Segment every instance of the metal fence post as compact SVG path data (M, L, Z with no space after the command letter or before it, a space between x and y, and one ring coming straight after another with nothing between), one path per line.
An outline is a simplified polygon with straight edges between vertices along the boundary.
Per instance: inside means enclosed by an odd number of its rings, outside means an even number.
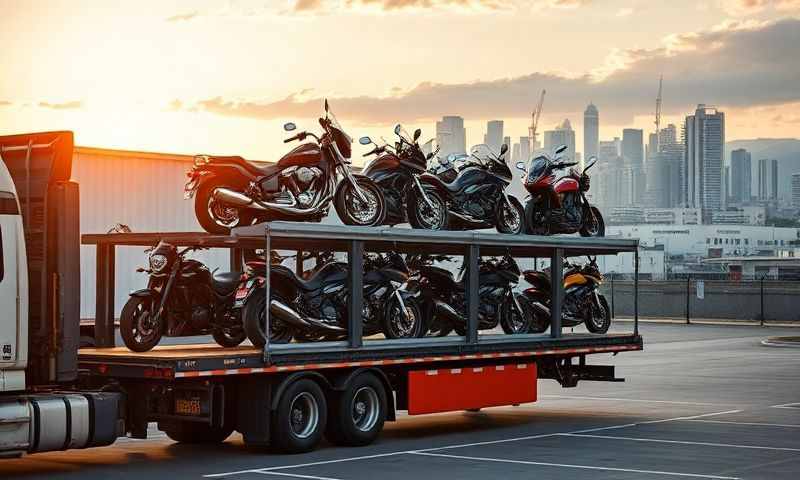
M470 243L465 260L467 264L467 280L466 285L467 307L467 320L466 343L475 345L478 341L478 321L479 299L479 270L480 250L478 245Z
M615 301L614 278L614 274L615 273L611 272L611 316L613 320L615 317Z
M551 338L560 338L562 334L561 316L561 311L563 295L563 258L564 250L560 248L555 248L551 256L551 323L550 334Z
M763 326L765 325L764 298L764 283L765 275L762 275L760 282L760 325Z
M691 275L687 275L686 292L686 324L690 324L690 293Z
M354 240L350 242L348 252L348 303L347 307L348 315L348 343L350 348L357 348L363 346L363 323L362 316L363 294L363 241L359 240Z
M638 288L639 284L639 263L638 246L634 256L634 322L634 335L638 335L639 307L639 292Z

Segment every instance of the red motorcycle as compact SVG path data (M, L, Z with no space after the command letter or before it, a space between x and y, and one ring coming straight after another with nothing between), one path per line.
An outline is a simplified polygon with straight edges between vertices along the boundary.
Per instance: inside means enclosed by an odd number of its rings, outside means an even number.
M578 232L585 237L603 237L605 233L605 226L603 218L598 208L587 201L585 194L590 188L589 176L585 173L597 162L593 156L582 173L571 167L566 176L558 176L556 171L574 166L578 163L561 161L559 155L568 148L565 144L555 149L553 160L546 154L538 155L532 159L527 170L523 162L518 162L516 167L524 172L523 185L529 193L524 210L527 234L549 235L563 233L570 234Z

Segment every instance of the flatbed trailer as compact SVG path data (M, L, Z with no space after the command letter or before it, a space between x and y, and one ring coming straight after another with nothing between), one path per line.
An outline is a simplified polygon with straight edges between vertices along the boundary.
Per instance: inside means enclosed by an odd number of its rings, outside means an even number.
M552 278L562 279L564 258L585 255L610 255L634 251L635 266L638 270L638 240L568 237L512 236L471 232L432 232L395 228L367 228L277 222L236 229L229 237L197 233L130 233L83 236L83 243L97 246L97 304L95 326L96 347L79 350L79 366L86 384L122 391L126 398L126 428L132 437L145 438L148 422L154 422L174 440L186 442L214 442L223 440L234 430L242 433L246 445L271 445L294 452L313 449L323 434L332 442L347 445L369 444L379 433L385 420L395 420L397 409L416 414L475 409L536 401L537 380L541 378L555 379L565 387L573 387L581 380L618 381L613 366L588 364L587 355L642 350L643 344L635 317L632 332L607 334L565 333L561 326L560 300L563 296L561 281L553 282L551 327L548 334L497 335L478 332L478 270L480 257L510 253L516 258L549 258ZM206 344L162 346L141 354L114 345L114 262L116 246L151 246L163 239L178 246L201 246L231 249L231 267L240 268L242 250L346 251L350 272L362 272L362 253L393 250L405 253L437 253L464 256L468 318L465 336L391 340L362 336L361 311L362 276L349 274L346 284L349 292L347 336L345 340L229 348Z

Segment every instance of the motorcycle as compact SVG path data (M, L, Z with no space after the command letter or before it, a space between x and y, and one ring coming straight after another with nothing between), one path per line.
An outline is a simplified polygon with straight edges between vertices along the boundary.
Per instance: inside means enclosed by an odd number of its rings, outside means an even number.
M195 198L195 214L201 226L210 233L226 234L234 227L268 220L320 221L327 215L332 201L341 220L348 225L372 226L381 224L385 215L385 201L380 189L369 177L354 174L349 167L352 141L342 128L325 100L325 117L318 119L324 133L319 138L315 133L303 131L283 141L287 143L312 137L315 141L301 144L282 157L276 164L260 167L237 156L196 156L185 187L185 199ZM296 125L290 122L283 126L289 132L296 130Z
M380 187L385 198L387 212L384 224L393 225L407 222L409 217L407 212L408 198L412 190L422 192L422 186L419 181L418 176L426 171L427 163L438 151L425 155L417 142L421 134L421 130L417 129L411 139L398 123L394 130L399 139L393 148L389 145L377 145L368 137L361 137L358 142L363 145L374 144L375 148L363 156L378 155L365 168L363 173L373 180Z
M589 262L585 265L572 265L565 262L565 271L563 280L564 296L562 307L562 326L569 327L585 324L588 331L592 333L607 333L611 323L611 315L609 306L604 296L598 292L603 279L596 262L596 257L589 257ZM523 291L519 298L521 303L532 310L533 318L531 329L531 333L542 333L550 326L551 282L549 273L532 270L523 272L523 277L532 286Z
M449 256L421 254L408 257L408 263L414 271L405 288L414 294L418 300L429 334L436 336L446 336L454 330L460 335L465 335L467 323L466 308L467 308L466 283L463 277L465 268L462 264L458 280L450 270L435 265L436 262L453 261ZM517 300L513 290L520 277L520 270L515 260L509 254L497 259L482 259L479 264L479 292L478 330L492 329L500 325L506 334L528 333L531 316Z
M437 176L429 173L423 173L418 177L423 190L411 192L409 202L409 223L415 228L435 230L496 228L499 233L516 234L522 233L524 229L524 214L522 205L519 200L504 191L514 178L504 158L508 148L504 143L499 155L495 155L487 145L479 145L473 148L471 155L472 162L465 164L452 182L448 182Z
M603 237L605 233L605 226L603 218L598 208L587 201L585 194L590 189L590 179L586 172L596 163L596 157L592 157L586 167L581 173L571 168L566 176L556 177L555 170L573 167L578 162L563 162L558 155L567 149L567 145L562 145L554 150L554 160L546 154L539 155L532 159L526 171L524 162L517 162L517 168L524 172L523 184L530 195L525 206L525 221L528 233L543 235L562 233L570 234L578 232L585 237Z
M211 272L203 263L185 256L190 252L203 249L202 247L189 247L179 251L175 246L163 241L149 251L149 269L139 268L137 272L147 272L149 276L147 288L133 292L123 308L120 319L120 332L125 345L131 350L137 352L148 351L157 345L163 335L174 337L212 334L215 341L223 347L234 347L240 344L246 337L241 318L232 308L235 292L241 280L241 272Z
M349 293L347 289L347 263L334 261L325 264L307 279L300 278L291 270L282 265L272 265L270 277L270 328L280 331L290 331L302 340L333 339L344 338L347 334L347 301ZM408 277L409 269L402 257L393 251L384 255L366 254L364 260L363 297L362 321L364 336L383 333L386 338L414 338L424 336L422 317L416 300L408 293L400 289ZM262 279L256 283L244 302L243 321L248 337L255 346L263 346L266 340L265 331L267 301Z

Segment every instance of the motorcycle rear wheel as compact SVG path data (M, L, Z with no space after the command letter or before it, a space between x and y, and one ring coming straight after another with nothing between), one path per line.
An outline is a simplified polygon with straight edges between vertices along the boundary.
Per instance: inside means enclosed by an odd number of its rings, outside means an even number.
M216 343L223 347L232 348L237 346L243 342L247 337L247 335L242 326L238 328L230 328L227 332L225 328L218 328L212 331L212 335Z
M267 305L265 300L266 296L263 289L259 289L250 295L246 301L242 312L242 316L244 327L247 337L255 347L263 347L266 343L267 338L265 331L266 311ZM291 327L276 319L271 315L269 338L270 343L286 343L290 342L293 336L293 331ZM272 298L285 303L287 302L273 293Z
M199 187L196 193L194 206L196 218L201 227L206 231L210 233L224 235L229 234L231 229L237 227L251 224L253 220L253 216L246 211L233 207L227 207L219 204L213 197L214 191L219 188L227 188L235 190L239 188L238 187L219 181L215 178L207 181Z
M408 209L407 215L411 226L416 229L439 230L446 230L448 223L447 219L448 215L446 204L441 196L435 190L427 189L425 192L433 206L429 205L416 190L409 198Z

